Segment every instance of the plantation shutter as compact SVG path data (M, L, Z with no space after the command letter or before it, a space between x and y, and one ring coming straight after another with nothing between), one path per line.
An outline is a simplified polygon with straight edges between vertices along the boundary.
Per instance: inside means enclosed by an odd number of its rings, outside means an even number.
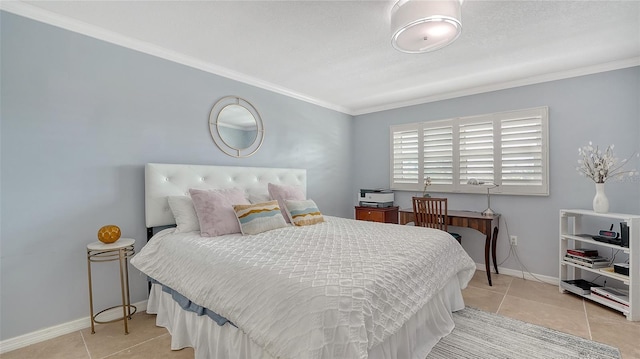
M487 185L494 184L492 194L527 195L549 195L548 107L539 107L490 114L391 126L390 156L391 160L390 176L391 190L424 191L424 179L431 177L431 186L426 190L437 193L486 193ZM470 179L476 179L479 185L470 184Z
M418 125L413 126L392 126L391 130L392 154L391 188L398 189L406 188L407 189L414 188L419 182L419 168L420 152L419 154Z
M460 171L459 184L465 184L472 178L485 183L494 183L494 128L493 121L489 120L482 121L472 120L461 122L459 126L459 165Z
M543 165L544 152L543 143L543 122L541 114L531 114L521 117L501 120L500 126L501 146L501 177L503 186L542 186L545 181L545 175Z
M424 166L423 178L430 177L433 185L449 185L453 184L453 170L454 166L453 159L453 126L451 125L430 128L426 126L430 125L427 122L423 131L423 158Z

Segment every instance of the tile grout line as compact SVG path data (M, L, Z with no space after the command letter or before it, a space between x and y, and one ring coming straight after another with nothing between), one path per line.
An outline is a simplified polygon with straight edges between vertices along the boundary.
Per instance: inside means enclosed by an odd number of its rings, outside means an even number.
M499 314L501 308L512 284L513 282L513 280L511 280L505 292L496 312L496 314Z
M151 338L148 339L133 345L125 348L118 351L105 356L100 359L105 359L113 356L123 352L130 349L137 347L146 343L157 339L163 336L168 335L170 334L167 333Z
M585 318L589 335L589 339L592 340L593 340L592 332L591 331L590 324L586 308L586 299L582 298L582 301Z
M82 332L82 330L79 331L81 337L86 351L89 359L92 359L92 357L87 345L86 341Z

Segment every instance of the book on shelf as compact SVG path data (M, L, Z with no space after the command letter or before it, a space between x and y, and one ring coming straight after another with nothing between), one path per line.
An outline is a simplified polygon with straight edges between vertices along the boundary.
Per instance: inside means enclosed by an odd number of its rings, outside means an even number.
M591 298L597 298L601 301L607 303L611 305L618 306L624 308L629 308L629 306L606 297L598 294L592 291L591 292L590 294Z
M590 268L599 268L608 267L610 264L609 259L600 257L600 258L594 260L590 260L585 258L577 258L573 256L567 254L564 258L565 261L569 262Z
M591 293L603 298L610 300L617 303L629 307L629 291L625 289L621 289L610 287L591 287Z
M583 257L596 257L599 255L598 250L594 249L567 249L567 253L570 254Z
M590 263L597 262L608 262L611 260L608 258L600 256L590 257L584 257L567 253L566 252L565 257L575 258L574 259Z

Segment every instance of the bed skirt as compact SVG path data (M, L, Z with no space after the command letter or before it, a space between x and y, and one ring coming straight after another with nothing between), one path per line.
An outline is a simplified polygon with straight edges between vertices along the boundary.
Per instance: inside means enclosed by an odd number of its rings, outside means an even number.
M240 329L228 323L221 326L205 315L200 316L194 312L184 310L175 302L170 294L163 291L161 285L153 284L151 290L147 306L148 313L157 315L156 325L167 328L171 336L171 350L177 350L187 347L194 347L195 359L219 358L240 359L275 359L254 342ZM395 333L379 345L369 350L368 359L424 359L437 342L453 330L454 324L451 312L465 308L458 279L454 276L440 293L439 293Z

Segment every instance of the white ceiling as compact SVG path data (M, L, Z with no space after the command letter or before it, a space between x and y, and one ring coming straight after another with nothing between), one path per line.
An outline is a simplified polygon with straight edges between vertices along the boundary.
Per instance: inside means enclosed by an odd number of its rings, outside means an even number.
M354 115L510 87L626 67L640 65L640 1L464 1L462 8L462 35L451 45L435 52L420 54L399 53L391 46L389 26L391 8L396 0L378 1L350 1L1 1L0 7L5 10L142 51Z

